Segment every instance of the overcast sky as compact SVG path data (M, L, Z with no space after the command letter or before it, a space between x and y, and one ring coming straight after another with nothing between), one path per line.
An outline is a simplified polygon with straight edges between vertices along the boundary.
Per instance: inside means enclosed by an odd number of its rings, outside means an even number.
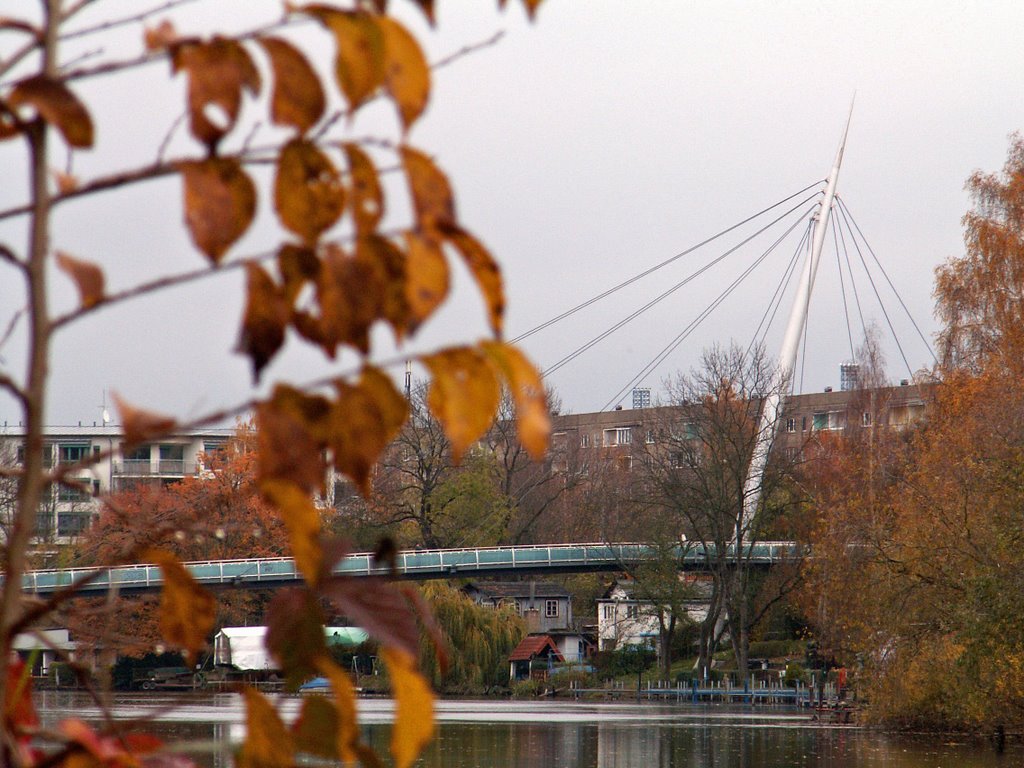
M998 171L1004 163L1009 134L1023 127L1024 4L1009 2L623 2L548 0L531 26L515 2L502 15L488 2L438 0L439 30L429 32L413 12L408 17L434 60L504 30L502 41L437 72L431 106L409 140L432 153L454 182L461 220L489 246L503 265L508 296L507 331L511 338L827 176L855 93L856 101L838 190L918 324L929 337L936 330L931 293L935 265L962 252L960 218L970 205L963 184L974 170ZM249 395L248 361L232 353L242 305L239 274L232 274L105 311L62 333L56 341L48 422L63 424L98 421L104 391L116 391L137 405L191 418ZM104 265L111 289L204 264L181 227L180 183L168 178L58 209L53 246ZM567 412L599 410L783 231L778 227L550 376ZM83 178L149 161L183 106L182 84L161 64L120 80L93 80L76 88L94 109L98 127L97 150L75 156L75 172ZM665 377L694 365L702 348L718 343L748 345L803 230L799 230L642 383L658 392ZM537 366L546 369L738 241L738 235L702 250L524 342ZM833 249L823 259L812 307L801 387L806 392L839 385L839 365L851 356ZM452 303L414 344L418 350L485 335L483 309L464 275L459 274ZM255 13L249 2L192 5L176 17L182 32L234 27ZM266 383L354 369L354 356L327 367L318 352L296 349L294 338L286 355L268 370ZM0 145L0 208L23 201L24 156L17 141ZM912 370L932 361L891 293L882 295ZM891 379L909 376L863 274L858 285L866 316L882 325ZM258 224L230 253L247 254L274 247L280 238L264 194ZM25 303L15 273L0 268L0 326ZM392 115L374 107L352 128L354 137L394 129ZM0 369L22 375L24 337L17 332L0 351ZM141 30L133 29L109 44L105 55L120 58L140 49ZM331 47L313 28L295 32L327 63ZM0 242L23 248L24 225L0 221ZM76 299L66 277L54 275L55 303L67 309ZM197 151L181 129L168 144L170 157ZM14 401L0 394L0 423L20 419ZM0 0L0 15L22 11L23 0ZM766 340L773 355L781 342L781 320ZM392 216L402 214L405 202L394 199Z

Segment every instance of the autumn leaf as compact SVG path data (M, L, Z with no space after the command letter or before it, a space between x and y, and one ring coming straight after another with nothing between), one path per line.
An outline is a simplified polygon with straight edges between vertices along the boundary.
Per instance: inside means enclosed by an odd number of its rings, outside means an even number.
M291 768L295 765L294 752L294 743L291 734L270 702L256 690L246 687L243 691L246 708L246 738L238 754L238 765L242 768Z
M336 762L339 758L340 725L338 710L333 702L321 696L309 696L303 699L299 715L291 728L292 737L297 751ZM356 753L352 752L341 759L345 762L354 762Z
M278 668L284 671L290 687L294 689L317 673L317 659L328 653L324 632L324 618L317 602L308 591L300 589L288 589L277 592L271 601L266 612L267 633L266 646L278 663Z
M409 325L410 333L432 314L445 299L449 290L449 268L441 247L435 240L426 238L414 232L407 232L405 240L406 244L406 263L405 296L410 312Z
M316 395L308 395L292 387L277 385L269 400L258 405L256 411L258 430L259 458L258 475L260 484L268 480L284 480L296 484L306 493L322 491L326 466L322 455L328 441L327 420L331 406L326 398Z
M313 144L301 139L294 139L284 146L279 156L275 181L275 208L284 226L301 237L308 244L314 244L322 232L334 224L343 213L345 201L344 189L339 174L329 159Z
M209 158L201 161L188 161L177 164L183 179L185 217L193 242L214 264L218 263L229 247L243 235L253 220L256 209L256 188L237 160L225 158Z
M429 157L419 151L404 145L400 150L404 170L407 178L418 225L422 233L430 235L441 226L456 224L454 199L450 184L446 176Z
M187 41L172 48L172 65L175 72L186 71L189 79L188 100L191 132L195 138L213 148L220 139L234 127L240 110L243 87L253 95L258 94L261 84L259 74L250 56L238 41L215 36L210 42Z
M465 347L446 350L421 358L433 377L427 400L430 410L442 425L451 443L453 460L459 462L464 452L484 434L492 423L500 398L500 389L490 362L473 348Z
M345 143L342 145L347 157L351 179L351 188L350 205L357 233L361 235L367 235L375 230L384 212L384 203L383 194L376 169L371 159L357 144Z
M32 698L32 680L31 669L20 659L8 661L6 672L6 692L4 708L4 718L5 730L16 735L19 740L27 741L38 727L39 719Z
M330 426L330 443L336 467L350 477L365 497L369 496L371 471L381 453L397 435L408 414L408 405L405 399L396 389L390 378L375 368L366 367L358 384L351 385L340 379L334 384L339 396L331 409Z
M144 44L147 51L154 52L165 50L171 47L179 38L176 30L174 26L170 21L165 19L153 27L147 27L144 31Z
M397 342L401 342L409 331L411 324L411 316L409 302L407 298L407 259L405 254L391 241L376 234L358 238L356 245L357 259L371 267L375 273L381 289L378 297L380 302L375 313L380 319L384 319L392 328Z
M173 418L141 410L133 407L123 400L115 393L113 397L115 405L119 412L124 435L123 446L127 448L135 446L158 437L164 436L176 427L176 422Z
M283 291L286 302L290 305L294 303L303 287L309 282L315 282L319 275L321 263L313 250L309 248L296 246L291 244L286 244L279 250L277 260L279 270L284 281Z
M380 653L387 667L396 704L395 721L392 729L391 750L397 768L407 768L415 762L423 748L430 740L433 734L433 696L426 681L417 668L414 655L396 647L386 646L380 649Z
M56 255L56 262L59 268L74 281L79 292L82 307L87 309L96 305L104 299L104 276L102 270L96 264L83 260L76 259L65 253L58 251Z
M430 70L421 48L415 38L397 21L387 16L381 16L376 20L383 35L385 55L385 87L398 107L403 127L407 131L423 112L428 102L430 91Z
M16 84L7 98L8 107L16 109L26 104L34 108L43 120L57 129L69 145L76 148L87 148L93 146L94 132L92 120L85 106L63 82L43 75L37 75Z
M436 24L436 20L434 8L434 0L413 0L420 8L426 17L430 25L433 26Z
M507 383L516 407L517 427L520 440L532 458L537 461L542 461L547 452L551 425L547 401L541 377L535 368L517 348L503 343L484 341L480 345L502 373Z
M323 552L320 545L320 513L308 495L295 485L287 481L279 480L267 480L260 483L260 489L264 496L279 512L287 530L292 554L297 568L308 584L315 585L319 582L325 569Z
M254 383L258 383L261 371L274 356L284 343L286 327L291 316L291 308L279 288L268 274L258 264L248 264L247 269L247 299L237 351L250 357L252 362Z
M385 55L384 36L374 16L362 11L343 11L324 5L309 5L299 10L319 20L334 36L336 43L335 73L337 81L353 113L383 84L385 75Z
M398 586L378 577L365 577L357 580L335 577L318 584L317 594L331 601L353 624L362 628L374 638L387 645L401 649L411 656L418 654L420 635L416 607Z
M360 751L360 734L357 717L355 692L347 674L328 658L323 657L318 661L319 673L330 681L334 700L334 709L336 713L336 729L332 732L335 739L336 754L345 762L351 762L355 760Z
M57 186L58 193L62 195L70 194L79 188L79 180L74 175L58 170L52 170L51 173Z
M328 345L347 344L365 354L369 351L370 341L369 332L372 325L381 317L384 300L384 276L378 264L364 254L350 255L338 246L329 244L324 250L316 297L321 311L321 330Z
M163 577L163 588L161 593L160 624L162 635L169 643L185 649L188 655L194 659L205 645L206 637L213 628L217 613L216 601L210 593L198 585L186 568L173 554L161 549L150 548L143 551L142 556L160 566Z
M274 76L274 84L271 102L271 119L276 124L293 126L302 135L319 121L325 109L325 96L318 76L303 54L290 43L278 37L267 37L257 39L269 56Z
M477 282L488 308L489 320L494 336L501 338L505 305L503 286L500 268L489 252L477 239L460 227L456 226L444 227L445 237L458 251Z

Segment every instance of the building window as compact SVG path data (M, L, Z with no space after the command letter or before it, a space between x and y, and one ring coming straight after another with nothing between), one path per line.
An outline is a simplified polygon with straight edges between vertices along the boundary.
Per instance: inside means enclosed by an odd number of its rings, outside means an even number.
M604 445L609 446L628 445L632 443L631 428L626 427L622 428L614 428L604 430Z
M58 501L65 502L82 502L90 500L92 495L90 490L92 482L88 479L80 479L77 481L86 487L66 485L61 484L58 488L57 495Z
M807 417L803 416L801 420L801 431L807 431Z
M795 418L788 418L786 422L786 431L789 433L794 433L796 430L796 422Z
M553 618L558 617L559 613L558 600L545 600L545 618Z
M655 444L655 435L653 430L647 430L645 437L645 444Z
M816 431L821 430L828 429L829 420L828 413L822 411L822 413L813 413L812 429Z
M589 447L591 444L590 434L585 433L581 435L580 443L581 447Z
M517 615L523 615L523 606L520 600L516 599L514 602L514 609Z
M610 620L614 619L615 611L615 606L613 605L607 604L603 606L603 619Z
M872 414L867 411L862 413L861 425L864 427L870 427L872 424Z
M626 615L627 619L636 619L639 615L639 609L638 605L628 605L626 608Z
M59 446L59 462L62 464L70 464L79 462L89 457L89 446L86 444L71 445L63 444Z
M80 534L89 526L90 518L90 512L62 512L58 514L57 533L60 536L76 536Z

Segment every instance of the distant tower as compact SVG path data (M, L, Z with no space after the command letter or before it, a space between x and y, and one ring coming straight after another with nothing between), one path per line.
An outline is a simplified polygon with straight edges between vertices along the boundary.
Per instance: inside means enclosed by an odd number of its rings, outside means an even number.
M859 389L859 365L855 363L843 363L840 368L841 376L841 391L853 391Z
M651 405L651 392L650 388L634 388L632 392L632 408L635 409L649 408Z

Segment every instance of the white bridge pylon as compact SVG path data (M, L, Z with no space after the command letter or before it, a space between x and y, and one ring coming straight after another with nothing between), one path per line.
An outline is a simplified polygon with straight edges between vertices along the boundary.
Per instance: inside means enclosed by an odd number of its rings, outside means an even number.
M776 434L781 414L782 396L792 394L796 359L805 328L810 300L836 192L837 184L853 111L852 102L847 121L833 165L827 179L824 195L815 219L811 250L805 262L784 335L778 362L779 384L768 392L763 400L756 441L744 487L743 514L737 522L734 540L742 543L750 529L760 501L762 481L768 455Z

